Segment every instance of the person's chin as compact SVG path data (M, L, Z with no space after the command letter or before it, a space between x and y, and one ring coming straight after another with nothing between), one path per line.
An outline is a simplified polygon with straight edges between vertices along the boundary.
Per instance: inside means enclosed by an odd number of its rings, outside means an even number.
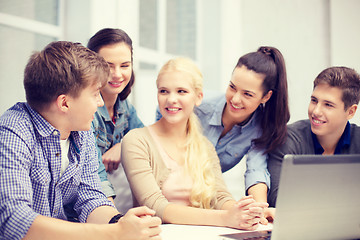
M320 126L314 125L312 123L311 128L311 130L314 134L318 136L322 136L324 131L325 131L324 126Z
M86 125L85 127L85 125L78 131L89 131L91 129L91 125L92 121L91 122Z

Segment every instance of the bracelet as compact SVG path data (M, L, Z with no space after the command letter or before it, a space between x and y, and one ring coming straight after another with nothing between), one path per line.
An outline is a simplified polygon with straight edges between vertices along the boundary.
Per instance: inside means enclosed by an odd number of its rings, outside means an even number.
M109 224L116 223L118 222L120 218L124 216L124 215L120 213L112 217L110 221L109 220Z

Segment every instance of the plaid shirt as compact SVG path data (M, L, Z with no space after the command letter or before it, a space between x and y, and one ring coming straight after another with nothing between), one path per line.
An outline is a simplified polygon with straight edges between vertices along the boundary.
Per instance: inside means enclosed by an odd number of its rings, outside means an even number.
M35 218L39 214L55 218L67 220L65 209L68 205L77 215L80 222L85 222L89 214L96 208L103 205L112 205L101 191L99 183L97 155L92 131L82 132L72 132L70 136L69 165L63 175L60 178L61 158L60 133L36 112L25 103L18 103L4 113L0 120L0 224L0 239L20 239L24 237Z

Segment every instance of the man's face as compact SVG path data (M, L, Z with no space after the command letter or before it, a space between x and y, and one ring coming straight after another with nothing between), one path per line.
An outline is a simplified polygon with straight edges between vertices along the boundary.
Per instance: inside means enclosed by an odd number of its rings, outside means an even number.
M352 116L349 112L350 107L347 111L344 108L344 103L342 100L342 95L343 93L341 89L336 87L332 87L325 83L321 83L315 87L313 91L311 96L311 100L308 109L308 116L310 120L312 132L317 135L319 141L324 140L330 139L337 140L341 137L346 126L347 122Z
M95 84L89 86L82 90L79 96L75 98L70 96L68 101L69 111L69 119L68 117L70 131L85 131L89 130L91 126L91 122L93 121L95 112L96 112L98 107L103 106L104 103L101 97L100 92L101 84L100 83L93 85Z

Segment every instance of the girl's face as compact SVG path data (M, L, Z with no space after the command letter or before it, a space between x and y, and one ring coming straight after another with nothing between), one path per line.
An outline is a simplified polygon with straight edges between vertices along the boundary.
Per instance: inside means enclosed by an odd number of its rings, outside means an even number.
M132 71L131 50L129 46L123 42L121 43L117 43L101 47L98 53L102 56L109 65L110 66L111 76L106 85L101 91L102 95L116 95L122 92L129 82L131 77Z
M167 72L161 73L158 77L157 85L158 91L158 100L159 108L163 118L168 122L173 124L180 123L186 123L190 115L193 111L194 107L200 105L203 96L202 92L196 93L195 89L193 88L191 76L187 73L176 71L171 72Z
M226 99L227 103L224 111L226 111L226 116L230 117L232 122L240 123L246 121L251 115L258 107L262 103L266 103L270 98L272 94L272 90L263 96L263 90L262 86L265 76L248 69L244 66L234 68L230 83L226 91Z

